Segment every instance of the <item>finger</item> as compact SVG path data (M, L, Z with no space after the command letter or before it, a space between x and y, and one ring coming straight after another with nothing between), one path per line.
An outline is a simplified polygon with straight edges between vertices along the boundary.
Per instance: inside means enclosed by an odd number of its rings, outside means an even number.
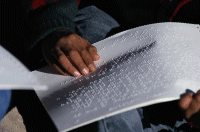
M96 70L96 67L94 63L90 53L85 49L81 51L80 50L80 54L84 61L86 65L92 73L94 71Z
M93 61L97 61L101 58L100 57L97 53L97 51L96 47L92 46L94 45L89 44L89 46L87 48L88 51L91 55L93 59Z
M58 64L56 60L51 54L48 50L44 49L42 49L42 51L44 58L49 65L53 67L60 73L64 75L68 75L70 74L66 73L64 69Z
M189 93L187 94L186 94L182 97L181 98L179 101L179 105L182 110L187 110L189 108L190 104L191 103L193 98L192 99L193 93Z
M69 76L69 74L58 64L60 63L52 63L51 66L52 66L60 73L64 75Z
M77 76L81 76L80 72L75 68L67 57L61 50L57 48L58 49L54 49L54 53L53 51L52 54L61 66L62 67L69 73L74 76L79 77Z
M197 113L200 109L200 91L198 91L194 96L192 101L188 109L187 109L185 114L187 119L189 119L193 114Z
M90 55L92 59L92 61L97 61L101 58L100 57L97 53L97 51L96 47L92 46L94 45L91 45L89 41L85 39L79 37L81 41L82 45L84 45L84 47L86 47L88 52L89 52ZM81 50L78 50L79 52L85 49L81 48ZM94 66L96 67L95 64Z
M62 47L63 52L67 54L67 52L71 61L82 74L85 75L89 74L89 70L83 60L79 53L76 49L71 46L67 45L66 45Z

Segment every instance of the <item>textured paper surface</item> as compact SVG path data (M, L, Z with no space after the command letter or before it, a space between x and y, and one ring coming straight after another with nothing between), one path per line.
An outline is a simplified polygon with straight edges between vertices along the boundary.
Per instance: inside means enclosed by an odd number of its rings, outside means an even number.
M179 99L181 94L185 93L188 89L196 92L200 87L200 33L199 25L186 24L180 23L160 23L140 27L122 32L104 40L93 44L98 48L98 53L101 57L100 61L96 63L98 70L87 76L83 76L79 78L67 77L59 74L49 67L48 67L32 72L50 88L46 92L36 90L37 94L44 106L56 125L59 131L71 130L86 124L117 114L121 112L156 103Z
M47 89L47 86L41 84L32 74L21 62L5 49L0 45L0 89L32 89L33 91L33 88L39 90L43 90Z

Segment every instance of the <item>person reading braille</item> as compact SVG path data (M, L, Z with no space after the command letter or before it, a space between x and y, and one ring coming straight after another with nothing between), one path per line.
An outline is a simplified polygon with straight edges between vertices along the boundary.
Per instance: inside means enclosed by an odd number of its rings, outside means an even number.
M45 59L48 63L54 67L61 73L65 75L68 73L75 76L86 75L96 70L96 68L93 62L93 61L97 61L101 58L100 57L97 53L97 49L88 42L92 40L88 41L77 34L71 33L68 31L63 30L61 31L57 31L52 34L51 34L49 38L47 37L43 44L42 49L43 54ZM193 93L185 94L185 95L181 97L177 104L173 103L171 104L179 106L180 110L184 113L186 120L193 119L196 125L193 122L193 126L199 126L200 126L199 122L200 122L198 118L194 118L194 115L200 115L199 113L200 109L200 91L196 92L198 93ZM132 131L134 130L132 124L130 124L130 121L135 119L126 119L128 118L126 114L126 113L122 113L122 114L111 117L110 118L99 121L100 126L104 126L104 128L99 127L100 131L105 131L105 129L113 131L122 131L126 130L128 131ZM159 126L149 125L151 126L151 130L157 129L161 130L163 129L167 129L173 131L175 131L173 129L166 125L166 128ZM103 125L103 122L110 124L112 124L112 129L107 127ZM174 129L179 129L177 128L181 126L179 123L180 126L177 125L177 120L175 125L174 123ZM143 110L148 109L148 111L150 107L155 108L158 106L154 105L149 107L143 109ZM124 116L123 118L119 119L121 123L116 123L116 122L120 116ZM173 14L169 21L171 21L175 18L174 14ZM162 6L166 6L165 3L168 0L164 0ZM50 42L55 42L50 44L55 44L50 47L49 46ZM58 38L57 39L53 39L57 41L52 41L52 38ZM144 128L144 130L148 130L150 128ZM183 119L182 124L186 123ZM138 110L132 110L133 113ZM112 123L108 121L108 120L112 120ZM127 123L123 122L124 119ZM128 128L123 128L126 126ZM132 112L127 112L127 113L131 113ZM122 126L124 127L120 127L121 124ZM168 103L169 105L170 107L170 103ZM125 123L126 125L122 125ZM194 129L196 128L192 128L190 129ZM116 27L118 26L117 24Z
M33 0L30 4L31 6L27 9L32 9L29 14L29 19L35 24L31 24L32 28L27 28L27 30L31 30L29 33L29 38L27 41L26 46L31 59L30 64L37 63L35 62L44 58L38 55L42 52L42 54L47 63L54 67L60 74L77 76L86 75L96 70L96 67L93 61L98 61L100 58L95 47L90 43L92 43L102 40L113 29L119 27L119 23L110 16L96 7L92 6L86 7L78 10L78 3L74 0L52 0L52 2L41 0L37 1ZM108 131L112 132L149 131L198 131L200 127L200 90L196 93L188 93L181 97L179 101L175 101L161 104L154 105L136 109L107 118L77 129L74 131L94 131L103 132ZM200 23L199 14L200 3L196 0L162 0L138 1L126 0L122 2L116 1L119 5L124 3L128 5L133 1L131 12L127 11L130 8L119 8L123 9L125 14L122 15L120 19L127 20L126 23L121 23L121 28L124 25L129 26L121 29L133 28L133 27L151 23L173 21L193 23ZM37 129L46 130L53 125L43 125L41 118L36 117L43 109L38 108L35 102L30 103L30 94L25 93L23 96L25 100L20 100L17 98L20 112L24 118L25 123L27 130L38 131ZM26 117L31 107L35 109L28 118ZM149 3L157 3L154 5L149 7ZM20 24L14 21L14 24ZM18 95L22 96L22 92ZM26 106L25 109L22 104Z

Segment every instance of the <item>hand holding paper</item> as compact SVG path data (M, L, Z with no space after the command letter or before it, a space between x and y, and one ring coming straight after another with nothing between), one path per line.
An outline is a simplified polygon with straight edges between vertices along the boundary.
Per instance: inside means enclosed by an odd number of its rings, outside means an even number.
M185 118L193 123L191 124L194 125L199 128L200 128L200 89L198 92L194 94L195 93L189 93L184 95L179 101L179 105L182 110L183 110Z
M86 75L96 70L96 67L93 61L96 61L100 59L100 57L97 53L97 49L86 40L76 34L73 34L65 30L62 30L55 32L45 39L42 48L43 55L46 61L58 71L62 74L67 75L68 73L72 75L78 77L76 76Z

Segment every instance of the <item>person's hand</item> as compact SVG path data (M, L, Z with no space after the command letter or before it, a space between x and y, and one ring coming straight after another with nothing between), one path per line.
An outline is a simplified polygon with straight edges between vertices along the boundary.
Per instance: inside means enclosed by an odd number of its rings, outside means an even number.
M55 32L50 35L43 41L42 48L42 52L45 59L51 66L55 67L57 71L58 71L62 74L66 75L70 74L77 77L77 76L86 75L96 70L96 67L93 61L97 61L101 58L100 57L97 53L97 49L86 40L80 37L79 35L71 33L65 30L60 30Z
M182 110L183 110L185 117L190 123L190 120L193 124L195 126L199 128L200 128L200 90L195 94L192 93L186 94L182 97L181 98L179 101L179 105Z

